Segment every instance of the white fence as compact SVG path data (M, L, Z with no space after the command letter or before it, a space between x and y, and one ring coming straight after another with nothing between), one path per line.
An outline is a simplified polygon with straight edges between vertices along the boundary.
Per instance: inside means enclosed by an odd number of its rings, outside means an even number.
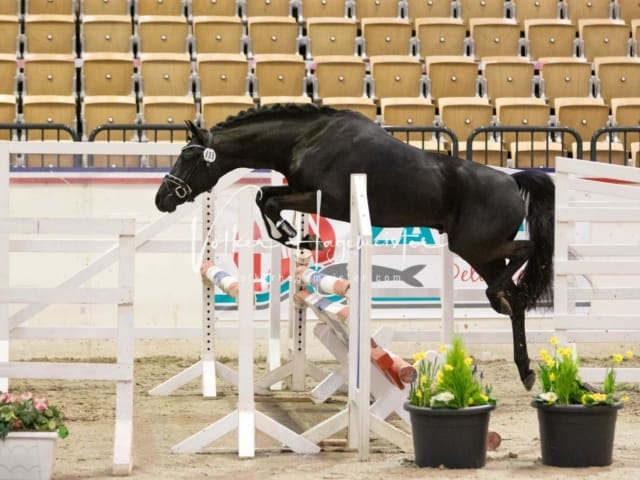
M555 328L562 340L578 343L619 342L640 343L640 318L637 312L640 305L640 204L640 169L562 158L556 160L555 300ZM640 381L640 368L620 368L618 372L618 380L636 382ZM582 372L586 381L603 381L604 368L584 368Z

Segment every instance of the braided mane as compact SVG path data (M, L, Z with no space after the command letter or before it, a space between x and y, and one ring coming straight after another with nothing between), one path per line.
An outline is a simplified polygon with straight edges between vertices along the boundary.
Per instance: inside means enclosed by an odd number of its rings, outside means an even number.
M287 114L292 115L314 113L327 113L336 112L337 110L328 106L320 106L312 103L302 104L289 103L287 104L275 104L261 107L253 108L239 112L237 115L228 117L227 119L213 126L210 131L214 132L232 126L242 122L280 114L280 115Z

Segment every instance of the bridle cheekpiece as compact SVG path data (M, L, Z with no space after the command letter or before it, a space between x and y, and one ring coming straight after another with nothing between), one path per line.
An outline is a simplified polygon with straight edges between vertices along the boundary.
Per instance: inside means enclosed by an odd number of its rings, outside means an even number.
M189 199L192 193L192 190L188 183L198 164L197 160L191 169L187 174L184 179L182 179L169 173L163 178L163 182L167 184L174 196L179 199ZM209 132L206 146L198 144L188 144L181 149L181 153L189 149L196 148L202 150L202 159L208 164L212 164L216 159L216 153L213 147L213 135Z

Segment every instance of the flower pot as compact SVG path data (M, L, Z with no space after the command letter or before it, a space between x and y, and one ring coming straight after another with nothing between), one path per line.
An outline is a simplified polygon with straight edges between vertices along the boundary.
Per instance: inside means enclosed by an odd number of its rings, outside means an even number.
M606 466L611 464L617 411L622 407L621 403L610 406L604 405L593 406L571 405L547 405L533 401L532 406L537 409L539 426L542 461L545 465L564 467Z
M415 462L420 467L475 468L483 467L486 462L487 438L490 413L496 406L487 405L457 409L440 408L436 409L415 406L406 402L403 407L409 412L410 416L414 448Z
M57 432L10 432L4 440L0 440L0 480L47 480L51 478L55 461L55 447L58 436Z

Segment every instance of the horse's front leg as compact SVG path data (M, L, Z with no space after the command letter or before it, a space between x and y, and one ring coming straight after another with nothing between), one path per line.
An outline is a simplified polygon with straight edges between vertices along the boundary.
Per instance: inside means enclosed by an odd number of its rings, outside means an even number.
M536 374L530 367L525 327L525 304L524 299L515 288L507 290L507 297L512 309L510 317L512 326L513 345L514 353L514 360L518 369L519 375L522 382L527 391L531 390L536 380Z
M297 247L289 241L297 235L297 233L293 226L285 219L281 215L282 210L291 210L309 213L313 212L315 208L316 196L316 192L307 192L299 193L293 192L289 186L269 186L261 188L256 198L256 202L261 212L268 233L271 238L288 247Z

